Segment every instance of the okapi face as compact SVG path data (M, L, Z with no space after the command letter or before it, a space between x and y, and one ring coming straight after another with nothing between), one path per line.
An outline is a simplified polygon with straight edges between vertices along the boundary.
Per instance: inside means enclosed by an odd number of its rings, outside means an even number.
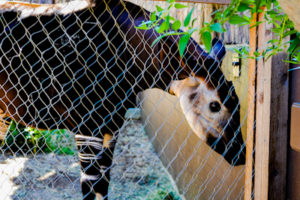
M170 89L180 100L180 104L183 112L188 122L192 129L202 140L207 141L209 136L210 137L218 138L221 134L224 127L223 126L230 117L230 114L227 108L222 104L221 100L216 91L208 87L204 79L199 77L190 77L183 80L173 81Z
M172 93L179 97L180 105L188 123L197 136L207 143L212 148L221 155L232 165L240 165L245 163L245 152L244 143L240 129L240 114L239 100L232 83L226 80L222 71L220 65L225 54L225 49L223 43L214 38L212 51L210 52L209 57L214 60L214 62L202 67L207 69L207 73L200 73L196 74L192 77L188 77L182 80L175 80L171 82L170 89L170 93Z
M190 77L182 80L173 81L170 88L171 93L174 93L179 99L182 110L188 123L195 134L213 148L217 152L223 156L230 164L235 165L244 164L245 160L244 154L243 141L239 125L239 104L232 104L237 97L230 97L224 101L232 101L229 103L222 101L218 91L211 87L205 79L200 77ZM230 98L234 99L229 100Z

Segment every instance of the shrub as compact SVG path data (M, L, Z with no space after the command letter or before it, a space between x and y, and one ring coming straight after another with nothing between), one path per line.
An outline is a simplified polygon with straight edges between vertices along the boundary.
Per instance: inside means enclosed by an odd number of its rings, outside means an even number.
M5 139L2 143L2 149L5 151L9 151L12 153L19 153L23 154L34 153L32 154L41 153L48 153L53 152L59 154L74 155L76 152L76 147L74 137L69 131L65 130L50 130L52 131L44 130L40 130L28 127L18 124L14 121L12 121L9 128L7 135Z

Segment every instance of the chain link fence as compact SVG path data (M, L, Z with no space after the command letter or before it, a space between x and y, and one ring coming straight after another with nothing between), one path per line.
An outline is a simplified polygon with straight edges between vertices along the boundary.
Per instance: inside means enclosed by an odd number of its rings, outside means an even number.
M154 47L152 43L160 35L153 30L144 31L134 28L150 17L150 13L157 4L166 7L165 3L146 1L99 0L94 3L87 1L64 1L27 1L31 3L49 3L42 5L0 2L0 58L1 62L0 79L1 136L0 161L0 199L169 199L242 199L244 194L245 156L247 105L247 60L233 60L240 55L235 54L232 46L225 46L221 40L213 40L213 47L210 53L203 50L196 37L189 41L185 54L181 57L178 51L178 36L162 38ZM242 28L228 27L230 34L218 36L228 43L245 46L248 42L248 33ZM208 15L203 16L209 6L202 4L187 4L197 8L199 24L204 23ZM174 13L178 18L183 13Z

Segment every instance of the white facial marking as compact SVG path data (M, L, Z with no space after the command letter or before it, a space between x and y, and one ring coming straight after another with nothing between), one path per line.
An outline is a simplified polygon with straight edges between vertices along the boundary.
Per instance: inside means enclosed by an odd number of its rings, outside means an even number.
M176 81L172 81L170 89L179 99L182 110L185 116L187 121L192 129L198 137L207 142L207 136L209 134L217 138L222 132L224 122L230 118L230 114L221 101L216 90L213 90L207 86L207 83L203 79L196 77L190 77L183 80Z

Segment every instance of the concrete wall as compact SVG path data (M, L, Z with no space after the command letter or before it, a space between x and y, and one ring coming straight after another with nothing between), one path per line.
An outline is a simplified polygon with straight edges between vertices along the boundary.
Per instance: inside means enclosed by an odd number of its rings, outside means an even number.
M175 180L180 192L188 199L230 199L243 198L244 172L244 166L232 167L220 155L216 153L207 145L196 136L191 130L182 113L177 97L172 96L167 93L157 89L151 89L140 94L142 113L142 117L146 124L145 129L162 161ZM229 47L229 52L226 57L223 64L223 70L228 80L233 80L238 95L241 101L241 121L245 121L245 116L247 105L247 64L244 60L242 67L242 71L239 77L234 77L232 71L232 52ZM243 133L247 133L245 124L242 129Z

